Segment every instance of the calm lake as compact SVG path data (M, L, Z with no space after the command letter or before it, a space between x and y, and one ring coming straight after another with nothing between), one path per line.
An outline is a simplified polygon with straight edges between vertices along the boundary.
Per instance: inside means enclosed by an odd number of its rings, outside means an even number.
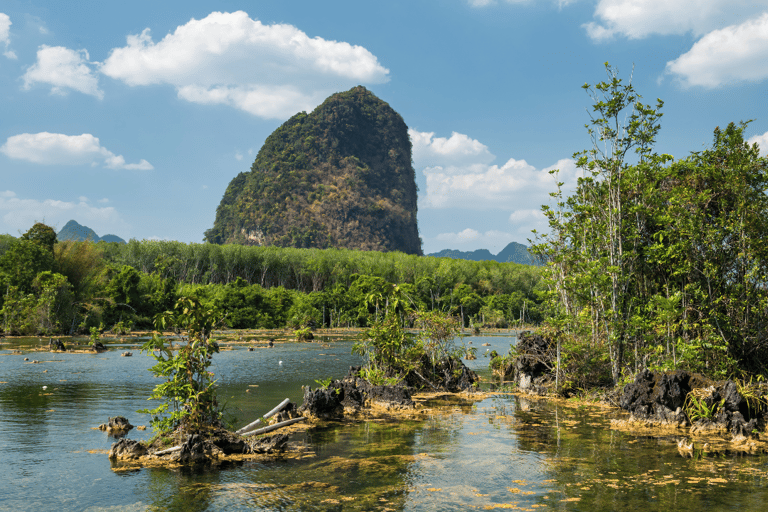
M146 370L155 362L135 348L140 340L109 341L107 353L95 354L35 352L28 349L44 342L34 338L0 340L0 510L91 511L348 510L419 511L480 509L617 511L622 510L726 511L760 511L768 509L768 459L763 456L715 456L685 459L678 454L675 438L642 437L611 430L608 424L617 411L555 404L502 393L477 401L453 398L427 404L432 409L423 420L328 423L293 436L306 447L302 457L277 457L229 463L213 470L209 467L124 469L111 464L105 453L115 440L94 428L116 414L125 416L135 425L148 425L149 417L135 411L154 405L146 400L158 381ZM287 396L300 405L303 385L317 386L315 379L340 378L361 361L351 354L352 341L340 335L314 343L277 343L273 349L235 346L214 356L213 370L219 380L219 395L239 427L262 415ZM466 337L478 350L478 360L465 362L489 381L487 350L507 351L514 337L497 335ZM144 431L130 430L129 439L146 439L153 435L150 428ZM120 357L128 349L134 357Z

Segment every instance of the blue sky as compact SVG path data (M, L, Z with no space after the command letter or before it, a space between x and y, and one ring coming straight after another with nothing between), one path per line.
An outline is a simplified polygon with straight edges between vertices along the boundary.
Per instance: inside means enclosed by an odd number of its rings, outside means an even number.
M768 149L768 1L700 0L673 2L666 0L528 0L244 1L134 2L5 0L0 7L0 233L20 234L38 220L60 229L71 218L103 235L200 242L230 179L248 168L266 137L295 112L312 109L330 94L363 84L400 113L410 129L419 195L419 226L425 254L447 248L498 252L511 241L527 243L531 229L543 227L540 209L554 185L548 169L559 168L567 187L572 187L578 174L571 156L591 144L584 128L591 100L580 86L605 79L604 62L610 62L626 80L634 68L633 83L647 102L666 101L657 151L683 157L710 144L714 127L754 118L746 135Z

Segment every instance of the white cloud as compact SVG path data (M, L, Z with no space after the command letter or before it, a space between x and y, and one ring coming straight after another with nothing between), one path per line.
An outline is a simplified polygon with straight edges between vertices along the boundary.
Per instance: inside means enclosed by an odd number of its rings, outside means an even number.
M116 155L102 146L98 138L90 134L85 134L73 136L62 134L42 132L35 134L25 133L9 137L4 145L0 147L0 152L11 158L46 165L102 165L107 168L114 169L139 170L152 170L153 166L143 158L139 163L131 164L126 164L123 156Z
M93 206L87 201L78 200L78 202L52 199L41 200L17 197L15 193L11 191L0 192L0 232L4 231L13 234L27 231L35 222L40 221L59 229L67 222L72 219L90 227L99 234L118 233L125 238L130 233L130 226L124 221L113 207L99 207Z
M761 156L768 156L768 132L761 135L756 135L750 138L747 142L751 145L757 143L759 147Z
M737 25L732 25L709 33L696 42L690 50L673 61L667 62L666 73L675 74L684 86L700 86L712 88L729 83L744 81L759 81L768 77L768 11L760 16Z
M738 23L757 15L768 8L768 0L688 0L684 2L664 0L598 0L594 15L600 22L591 22L584 25L589 36L595 40L605 40L617 35L622 35L630 39L644 38L652 34L666 35L692 33L696 37L726 25Z
M503 165L490 165L495 158L484 144L463 134L453 132L450 138L434 137L434 133L409 130L413 148L414 168L422 171L426 179L426 194L420 199L419 208L455 208L470 210L498 210L510 212L509 221L518 233L529 233L531 229L544 230L548 224L540 210L541 206L551 202L550 192L555 191L557 181L563 182L563 193L567 194L576 187L577 178L582 174L572 159L562 159L550 167L538 169L523 160L510 159ZM467 241L479 236L478 232L468 228L460 233L448 233L443 241ZM560 170L556 179L549 171L553 169Z
M477 164L486 164L492 162L495 158L484 144L463 134L452 132L451 138L434 137L434 132L420 132L409 128L408 132L412 143L412 153L414 161L418 163L418 167L433 167L440 166L444 168L456 169Z
M535 209L549 202L549 193L555 190L556 182L554 177L549 173L549 169L560 169L559 180L565 182L565 189L574 189L577 176L577 171L574 160L568 159L559 160L554 166L543 169L537 169L523 160L510 159L504 165L480 165L470 166L465 173L446 173L441 166L423 169L427 182L427 193L420 207L437 208L489 209L496 208L504 210Z
M238 161L242 161L242 160L244 157L242 153L238 151L235 152L234 158Z
M98 78L90 67L89 56L86 50L75 51L61 46L53 47L43 45L38 49L36 63L29 67L23 76L25 89L29 89L35 84L39 83L51 85L51 93L56 94L66 94L70 89L102 99L105 94L98 88Z
M179 98L195 103L228 105L261 117L272 118L287 117L301 110L310 110L331 93L362 83L382 83L388 81L388 72L367 49L344 42L330 41L317 37L312 38L297 28L286 24L265 25L249 17L247 13L239 11L232 13L213 12L202 20L191 20L157 42L153 41L147 28L141 34L128 36L126 47L113 49L100 68L102 73L131 85L168 84L176 87Z
M17 57L13 51L9 50L10 42L10 27L12 23L9 16L3 13L0 13L0 43L4 44L5 48L4 56L11 59L16 59Z

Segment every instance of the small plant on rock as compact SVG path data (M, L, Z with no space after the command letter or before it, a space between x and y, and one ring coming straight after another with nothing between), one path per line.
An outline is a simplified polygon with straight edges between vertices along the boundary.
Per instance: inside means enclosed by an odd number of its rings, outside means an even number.
M151 424L160 435L178 429L190 433L198 432L208 427L220 425L222 413L217 400L213 373L208 371L214 353L219 353L219 347L211 338L212 329L222 319L216 311L201 304L198 299L191 297L182 297L177 302L173 310L158 315L155 320L156 333L142 347L142 352L151 353L158 363L149 370L166 381L155 387L150 399L160 399L164 402L154 409L138 411L152 414ZM173 327L187 334L183 339L186 343L174 353L173 348L162 336L162 331Z

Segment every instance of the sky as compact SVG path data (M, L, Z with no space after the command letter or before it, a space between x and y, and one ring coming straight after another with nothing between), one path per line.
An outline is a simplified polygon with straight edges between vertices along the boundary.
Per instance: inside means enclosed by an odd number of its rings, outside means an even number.
M201 242L230 179L249 168L266 137L296 112L311 110L332 94L361 84L392 106L408 125L419 194L418 223L425 254L445 249L501 251L511 241L528 244L532 229L547 229L541 208L555 188L554 168L568 193L580 175L572 155L592 146L586 130L592 100L581 86L606 80L606 61L650 103L665 100L656 151L681 158L710 146L714 128L752 119L746 137L768 149L768 0L590 0L374 0L154 1L148 2L5 0L0 4L0 232L18 236L39 220L60 230L71 218L105 236Z

